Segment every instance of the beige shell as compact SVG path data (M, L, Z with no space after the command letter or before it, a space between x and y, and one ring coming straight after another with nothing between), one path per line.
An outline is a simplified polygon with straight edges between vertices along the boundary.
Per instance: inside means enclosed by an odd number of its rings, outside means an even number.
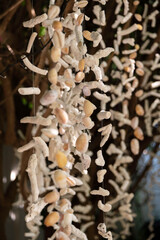
M136 66L139 68L143 68L144 66L142 62L140 61L136 61Z
M57 72L55 68L53 68L49 70L48 74L48 78L49 82L55 85L57 84Z
M129 56L130 59L135 59L137 57L137 53L135 51L133 54L132 52Z
M52 39L55 47L58 48L63 48L64 47L65 39L64 33L63 33L59 30L55 31L54 30L53 38Z
M54 21L53 23L53 27L56 31L60 30L58 31L62 31L63 27L62 23L59 21Z
M76 148L79 152L84 153L87 151L88 147L88 135L85 133L83 133L77 138L76 143Z
M140 14L136 14L134 15L137 21L141 22L142 20L142 16Z
M140 2L140 1L137 0L133 2L134 7L135 6L138 6Z
M61 212L65 212L69 207L70 209L71 204L69 200L65 198L64 198L60 200L59 203L60 210Z
M140 68L137 68L136 70L136 74L139 76L144 76L144 70Z
M139 118L137 116L131 119L131 126L134 130L135 129L138 127L139 122Z
M85 75L84 73L80 71L80 72L77 73L75 77L75 81L79 83L84 79Z
M124 70L125 71L129 73L131 70L132 69L128 66L127 66L123 68Z
M76 21L76 25L81 25L84 19L84 14L82 13L77 17Z
M90 117L84 117L82 120L82 122L87 129L89 129L93 128L94 124L94 123L91 119Z
M48 215L45 219L44 221L44 225L48 227L52 226L58 222L60 218L60 216L58 212L55 211L49 214Z
M70 69L66 69L64 72L64 77L67 79L71 79L72 77L72 70Z
M135 110L137 115L142 116L144 115L144 111L143 107L139 104L137 104Z
M55 114L59 123L64 124L66 124L68 121L68 114L65 112L66 111L60 108L56 108L55 110Z
M141 24L137 24L137 26L138 30L142 31L143 28Z
M136 90L135 96L139 98L140 97L143 95L143 90L142 89L137 91Z
M56 170L55 172L54 170L53 176L53 180L55 184L58 188L63 188L67 187L67 180L66 182L67 179L66 172L62 170Z
M63 54L69 54L69 47L63 47L61 50Z
M67 159L66 155L62 152L61 151L57 151L57 154L56 152L55 157L58 167L63 168L65 167L67 163Z
M90 41L94 41L93 40L91 37L91 32L87 31L89 30L84 30L83 33L84 38L85 38Z
M48 18L51 19L55 18L59 15L60 9L59 7L55 5L51 5L49 8L48 13Z
M71 78L69 81L69 79L65 81L66 86L69 86L67 87L72 88L74 86L74 82Z
M58 63L59 58L60 60L61 54L61 49L59 48L57 48L53 46L51 49L51 57L52 61L56 63L57 61Z
M84 112L87 117L90 117L95 109L96 109L96 106L89 101L90 100L85 100L84 103L84 107L83 105Z
M59 192L57 190L53 190L55 191L50 192L45 195L44 200L46 203L52 203L58 201L60 196Z
M76 2L76 6L80 8L84 8L86 5L87 7L88 1L84 0L80 0L82 1Z
M137 127L134 131L134 136L138 139L142 141L143 139L144 141L144 137L142 129L139 127Z
M139 83L138 79L136 78L135 78L132 83L132 88L134 88L134 89L138 87Z
M130 143L131 152L135 155L138 155L139 153L139 141L135 138L133 138Z
M85 59L81 59L79 62L78 67L80 71L83 71L85 66Z

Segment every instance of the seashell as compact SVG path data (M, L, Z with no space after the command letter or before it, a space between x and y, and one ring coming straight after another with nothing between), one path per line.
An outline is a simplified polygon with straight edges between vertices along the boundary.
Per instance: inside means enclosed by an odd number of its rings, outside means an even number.
M65 39L64 33L60 32L62 31L56 30L58 31L54 31L53 37L52 41L53 39L53 43L55 47L56 48L63 48L64 47Z
M69 54L69 47L63 47L61 50L63 54Z
M66 172L62 170L56 170L55 172L54 170L53 176L53 180L55 184L58 188L63 188L67 187L67 183L66 178L67 180Z
M136 66L139 68L143 68L144 66L142 62L140 61L136 61Z
M58 62L59 59L61 55L61 49L59 48L57 48L53 46L51 49L51 58L53 62Z
M67 87L72 88L74 85L74 81L70 79L71 80L66 80L65 82L66 86L69 86Z
M58 191L57 190L53 190L55 191L50 192L45 195L44 200L46 203L53 203L58 201L60 197L60 195Z
M124 70L125 71L129 73L131 70L131 68L127 66L123 68Z
M132 83L132 88L134 88L134 89L138 87L139 83L138 79L136 78L135 78Z
M131 53L129 56L130 59L135 59L137 56L137 52L133 52L135 53Z
M142 96L144 91L142 89L137 91L136 90L135 96L139 98L140 97Z
M137 24L137 26L138 30L142 31L143 28L141 24Z
M85 100L84 103L84 107L83 105L84 112L87 117L90 117L95 109L96 109L96 106L89 101L90 100Z
M82 13L77 17L76 21L76 25L81 25L84 19L84 14Z
M91 95L91 91L89 87L88 86L84 86L82 92L83 90L83 94L86 96L90 96Z
M88 30L84 30L86 31L83 31L83 34L84 38L85 38L89 41L93 41L93 39L91 37L91 32L88 31Z
M143 107L139 104L137 104L135 110L137 115L142 116L144 115L144 111Z
M65 154L63 152L59 151L58 151L55 156L55 157L58 167L63 168L66 166L67 162L67 158Z
M137 0L133 2L134 7L135 6L138 6L140 2L140 1Z
M68 178L67 176L66 182L67 180L67 184L70 186L68 187L72 187L76 185L76 182L74 178L70 176Z
M92 129L94 125L94 123L91 119L90 117L84 117L82 120L82 122L87 129Z
M74 7L83 8L86 6L87 6L88 2L89 1L83 0L80 1L75 3L74 6Z
M85 66L85 59L81 59L79 62L78 67L80 71L83 71Z
M136 70L136 74L139 76L144 76L144 70L140 68L137 68Z
M53 128L45 128L41 129L42 133L49 138L52 138L58 135L58 130Z
M137 116L133 118L132 118L131 122L131 126L134 130L135 129L138 127L139 122L139 118Z
M135 49L138 51L140 49L140 45L139 44L135 44Z
M65 134L65 129L61 127L59 128L59 132L61 135Z
M71 203L68 199L64 198L62 199L61 199L59 203L59 208L61 209L58 209L62 212L64 212L71 207Z
M141 22L142 20L142 16L140 14L136 14L134 15L137 21Z
M45 219L44 221L44 225L48 227L52 226L58 222L60 218L60 216L58 212L55 211L49 214L48 215Z
M64 72L64 77L67 79L71 79L72 77L72 70L70 69L66 69Z
M130 143L131 152L135 155L138 155L139 153L139 141L135 138L133 138Z
M54 21L52 27L53 25L53 28L57 31L62 31L63 27L62 23L59 21Z
M68 121L68 115L64 110L60 108L56 108L55 110L55 114L59 123L64 124L66 124Z
M58 92L55 90L50 90L46 92L45 92L43 96L41 97L40 102L43 106L46 106L53 103L57 98L58 96Z
M81 71L77 73L75 77L75 81L78 83L79 83L83 80L85 76L84 72L81 72Z
M142 129L139 127L137 127L134 131L134 136L138 139L142 141L143 139L144 141L144 137Z
M49 82L55 85L57 84L57 72L55 68L53 68L49 70L48 74L48 78Z
M77 138L76 143L76 147L77 151L82 152L80 153L85 153L87 151L88 147L88 135L85 133L83 133Z
M55 18L59 15L60 11L60 8L58 6L54 5L53 5L49 7L48 14L48 18L51 19Z

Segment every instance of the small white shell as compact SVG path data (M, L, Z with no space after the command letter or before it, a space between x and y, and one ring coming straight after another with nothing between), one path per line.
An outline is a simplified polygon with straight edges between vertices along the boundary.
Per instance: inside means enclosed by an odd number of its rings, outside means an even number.
M58 96L58 92L55 90L50 90L46 92L45 92L43 96L41 97L40 102L43 106L46 106L53 103L57 98Z

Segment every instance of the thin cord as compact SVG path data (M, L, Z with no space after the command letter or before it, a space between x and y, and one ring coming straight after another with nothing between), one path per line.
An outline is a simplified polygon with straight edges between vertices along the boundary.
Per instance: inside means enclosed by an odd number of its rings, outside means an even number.
M33 105L33 116L37 115L36 114L36 106L35 108L36 98L34 93L33 95L32 101ZM34 44L32 45L31 56L31 61L34 66L34 60L35 62L34 56L34 52L35 54L34 49ZM35 87L35 74L32 70L32 86ZM33 153L35 153L35 148L33 148ZM32 1L32 10L33 8L33 0ZM33 27L32 30L32 35L34 31L33 32ZM33 129L35 126L37 125L33 125Z
M33 96L33 115L34 117L36 113L35 112L35 93ZM35 86L35 74L32 70L32 84L34 88ZM32 50L32 63L34 66L34 45L33 43ZM32 1L32 10L33 8L33 0ZM33 27L32 30L32 35L34 31L33 32Z
M105 184L103 179L102 184L102 188L104 189L105 188ZM103 221L105 224L105 214L103 211L102 215L103 213ZM105 197L104 195L102 201L104 205L105 203ZM102 119L101 122L101 128L104 126L103 121ZM101 135L101 142L102 140L102 133ZM103 149L103 147L101 147L101 152ZM103 167L101 167L101 170L103 170ZM101 92L102 94L102 89Z

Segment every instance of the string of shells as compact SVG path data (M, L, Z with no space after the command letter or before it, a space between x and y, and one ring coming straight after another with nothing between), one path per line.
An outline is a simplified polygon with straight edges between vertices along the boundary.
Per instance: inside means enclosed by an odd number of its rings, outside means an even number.
M33 152L28 161L27 171L30 184L30 194L28 198L26 221L28 231L25 236L35 240L39 234L39 227L43 224L47 227L53 227L53 235L48 239L87 239L85 232L94 222L94 218L88 215L92 208L91 203L87 203L87 198L91 195L99 195L97 206L104 216L104 221L97 226L97 233L107 240L117 239L120 235L124 240L130 233L130 229L135 216L131 208L131 204L134 194L129 192L131 177L127 168L140 153L140 143L144 141L146 136L152 136L154 128L160 121L158 109L160 95L157 90L160 85L157 71L160 67L160 55L156 53L153 61L141 61L143 55L155 53L159 46L154 33L147 30L148 25L156 28L156 17L159 12L155 9L157 5L153 3L149 12L150 5L145 3L142 17L138 12L139 1L134 1L130 5L128 0L116 0L115 12L115 20L112 26L114 33L113 47L107 47L102 35L102 30L106 25L106 17L104 7L110 0L94 0L95 4L92 9L94 17L93 22L98 30L88 31L85 27L85 21L90 21L89 16L85 15L84 10L89 3L88 1L74 1L72 12L64 18L60 15L62 10L52 0L49 5L48 12L23 23L23 27L30 28L40 24L47 29L47 36L51 43L48 62L50 62L49 69L42 69L34 65L29 59L27 53L31 52L32 47L37 36L37 32L32 32L26 51L26 55L21 56L22 60L26 67L32 71L48 78L49 89L43 95L40 100L40 106L34 116L21 118L21 123L25 124L32 123L34 128L40 128L41 134L33 137L31 141L17 150L22 153L33 148ZM97 181L101 186L97 189L90 189L89 183L90 179L88 172L92 159L92 154L89 148L92 141L91 130L95 124L92 117L99 108L87 98L91 96L99 101L100 111L96 114L101 126L98 130L101 138L95 161L97 168ZM27 88L21 88L17 91L22 95L39 95L42 91L37 87L32 86ZM108 182L115 192L117 197L112 196L106 187L105 177L108 172L112 173L112 177ZM88 53L86 41L90 42L94 47L99 49L92 55ZM105 168L106 163L104 155L105 150L105 155L112 156L116 159ZM72 198L75 194L81 204L72 207ZM144 44L139 47L133 34L140 36ZM107 65L106 58L111 60L110 75L106 74ZM131 114L129 103L132 98L136 99L133 111ZM91 72L95 75L92 81L87 81L86 74ZM71 174L74 168L82 174L77 178ZM73 224L85 220L80 229ZM41 213L44 208L48 211L44 220ZM118 236L116 232L118 223L122 226ZM50 110L50 115L44 118L44 114L47 109ZM130 142L125 141L128 133L130 137ZM65 33L67 28L69 35ZM111 144L107 144L109 138ZM118 143L117 137L120 139Z
M30 188L31 192L28 198L28 205L27 209L26 222L29 232L25 233L25 236L35 240L39 234L39 227L42 223L47 227L52 227L55 231L50 239L86 239L85 230L95 222L86 217L87 223L81 226L81 230L75 227L73 223L78 221L85 217L84 213L88 213L91 209L91 205L83 207L79 205L72 207L71 196L77 194L80 201L85 201L85 197L90 196L88 169L91 163L90 153L88 149L91 138L89 130L95 126L91 116L97 107L87 99L93 89L99 89L102 93L94 92L99 98L104 97L102 102L106 102L105 98L105 94L110 90L110 86L103 84L103 74L99 65L99 61L103 58L108 56L115 50L112 48L104 48L98 51L93 55L87 54L87 47L85 43L84 38L88 39L93 42L94 47L98 46L102 40L101 33L95 32L83 31L83 23L85 16L88 21L90 19L81 12L88 3L88 1L83 1L75 2L73 8L73 14L68 14L65 19L59 17L60 9L52 0L49 6L48 13L43 14L23 23L23 27L32 28L39 23L46 27L48 31L48 35L51 40L52 44L50 51L50 58L52 62L52 67L48 70L39 68L32 63L25 54L22 57L23 63L32 71L48 77L51 88L44 93L40 100L41 110L35 116L22 118L20 123L30 123L41 127L41 136L34 136L31 141L18 149L18 152L23 152L33 148L35 152L29 157L27 171L30 183ZM21 88L18 90L21 95L37 95L41 92L39 88L33 87ZM100 146L102 147L108 139L111 132L111 124L99 129L103 137ZM95 12L96 17L95 21L99 25L105 24L105 18L104 11L99 10ZM37 35L35 31L31 35L26 52L30 53ZM108 212L112 207L108 204L104 204L99 199L98 206L103 212ZM104 196L110 195L108 190L101 188L98 191L94 190L90 192L97 195ZM103 169L97 172L97 178L99 183L103 182L104 176L107 170ZM90 82L85 81L85 74L91 71L95 74L95 80ZM106 233L99 227L98 233L103 236L105 233L105 238L112 239L111 231ZM78 178L71 175L71 169L76 168L83 176ZM111 116L109 112L102 111L98 114L102 120ZM52 112L47 118L43 117L42 109L49 108ZM96 161L97 165L102 166L101 160L104 160L101 152L97 152L98 157ZM41 213L44 208L47 208L48 215L43 219ZM66 37L64 28L70 29L71 34ZM102 13L102 19L98 17L100 12ZM75 156L78 156L79 161L75 161ZM77 212L83 213L76 216ZM85 192L85 196L81 192Z

